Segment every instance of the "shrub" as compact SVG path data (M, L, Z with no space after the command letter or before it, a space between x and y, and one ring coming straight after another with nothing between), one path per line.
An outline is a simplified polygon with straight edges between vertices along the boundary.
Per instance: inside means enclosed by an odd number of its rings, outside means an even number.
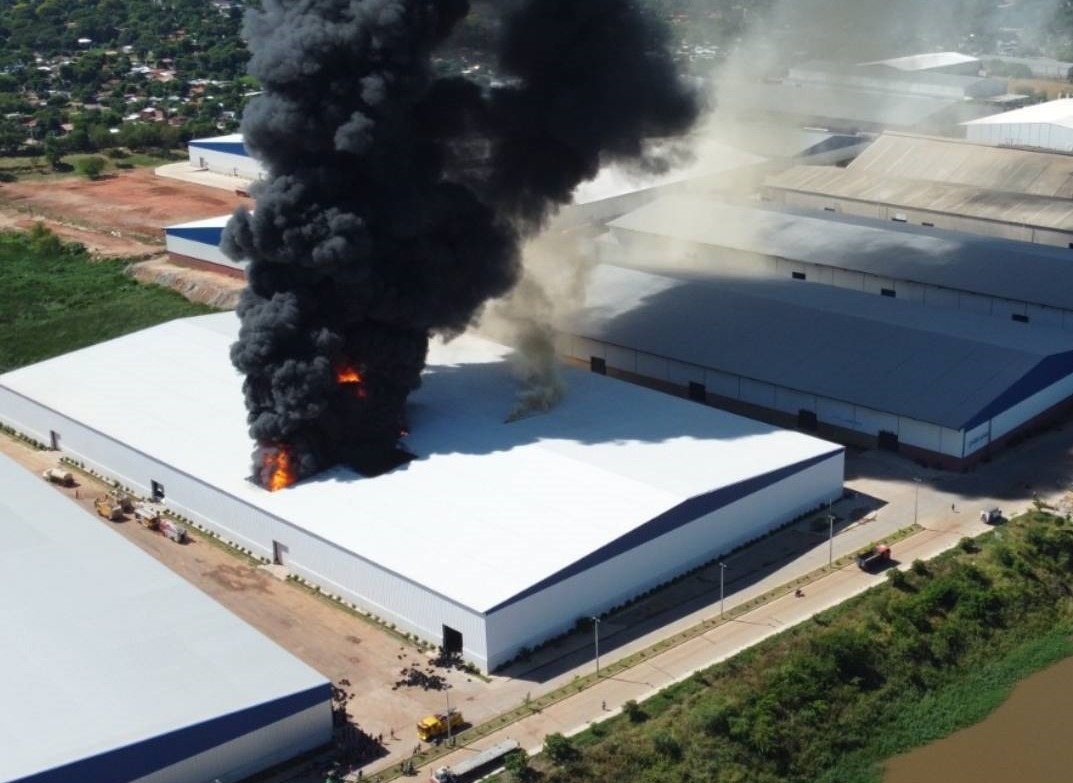
M78 161L77 168L79 173L91 180L95 180L99 178L103 172L106 164L105 159L99 156L89 156Z
M571 740L560 733L556 732L548 735L545 739L544 744L544 751L553 762L561 764L571 761L578 756L578 752Z
M623 712L631 722L636 723L642 722L648 717L642 707L638 704L636 700L630 699L623 704L622 708Z
M907 576L904 572L897 568L890 568L886 575L889 582L892 586L898 589L906 589L909 585L909 581Z
M926 563L920 559L915 559L911 565L911 569L914 574L918 576L927 576L929 572Z

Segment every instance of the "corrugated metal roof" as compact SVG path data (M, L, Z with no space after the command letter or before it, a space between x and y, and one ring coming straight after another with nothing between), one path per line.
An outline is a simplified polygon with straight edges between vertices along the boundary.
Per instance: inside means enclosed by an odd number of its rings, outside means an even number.
M314 688L323 688L322 702L327 713L329 693L326 679L111 530L7 457L0 455L0 569L6 597L0 603L0 625L5 631L0 650L0 687L5 707L0 712L0 780L13 780L136 744ZM166 753L143 760L151 768L166 761ZM171 747L184 744L176 737Z
M1028 106L968 121L962 124L969 125L1020 124L1051 124L1066 127L1073 127L1073 98L1065 98Z
M808 282L773 280L747 280L683 274L674 277L606 265L594 269L584 309L558 324L561 330L685 362L960 430L1000 402L1005 408L1017 401L1011 390L1026 396L1055 379L1054 356L1063 375L1073 372L1073 334L1045 328L1031 328L993 318L937 308Z
M718 99L720 111L732 116L753 113L787 115L808 120L833 121L843 127L864 125L907 129L926 126L940 115L956 111L958 122L990 112L987 107L977 107L958 99L895 94L853 89L833 85L748 83L739 85L722 84Z
M1001 222L1073 231L1073 200L1014 193L952 183L890 178L871 175L863 171L826 166L798 166L769 177L765 184L772 188L808 193L955 215L963 215Z
M893 133L887 132L876 140L849 166L850 170L879 177L934 181L970 185L988 189L1059 198L1073 198L1073 155L997 147L953 139Z
M943 52L919 54L863 63L860 65L882 65L904 71L916 71L947 67L969 63L980 63L979 58L951 51Z
M898 92L915 93L920 90L936 87L961 91L966 94L1000 94L1006 91L1005 80L930 71L890 68L874 64L850 65L826 61L810 61L790 68L788 79L793 80L820 79L855 86L868 84Z
M237 337L239 322L233 312L174 321L1 375L0 384L195 477L263 513L283 520L475 611L487 611L621 540L689 500L807 460L842 451L839 446L587 372L565 369L566 398L549 413L506 423L519 391L507 348L469 335L432 345L423 384L410 401L406 448L419 456L402 468L368 480L344 468L331 469L283 491L270 493L247 481L251 450L241 388L243 379L229 362L229 347ZM139 384L114 384L121 367L154 366L152 394Z
M642 233L863 272L892 279L918 282L974 293L1073 310L1073 255L1066 249L940 230L816 213L757 209L697 198L670 195L609 223L612 229Z

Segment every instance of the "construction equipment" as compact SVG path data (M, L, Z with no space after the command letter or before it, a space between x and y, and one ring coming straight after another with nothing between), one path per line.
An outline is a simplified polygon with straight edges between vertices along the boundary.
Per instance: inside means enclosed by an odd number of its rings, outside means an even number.
M859 568L867 571L872 570L883 564L887 563L891 560L892 554L890 547L883 545L876 545L869 549L862 552L857 555L856 561Z
M422 718L417 724L417 733L420 740L426 742L430 742L447 735L450 730L461 727L464 722L461 712L454 708L450 708L448 712L439 712Z
M178 543L182 543L186 540L187 534L186 528L167 517L161 516L158 519L157 529L167 538Z
M42 472L42 477L47 481L67 487L73 486L75 482L74 477L72 473L61 468L56 467L47 469Z
M452 767L440 767L433 772L430 778L430 783L465 783L492 771L492 765L500 761L509 753L519 748L519 744L516 740L510 739L501 742L488 749L470 757Z
M133 498L117 489L111 489L108 494L112 502L119 506L123 513L131 513L134 511L135 503Z
M124 513L122 507L114 498L109 495L105 495L95 499L94 504L97 513L106 519L113 521L120 521L124 519Z
M158 508L152 505L145 503L140 503L135 505L133 513L136 521L142 526L154 530L159 529L160 514Z

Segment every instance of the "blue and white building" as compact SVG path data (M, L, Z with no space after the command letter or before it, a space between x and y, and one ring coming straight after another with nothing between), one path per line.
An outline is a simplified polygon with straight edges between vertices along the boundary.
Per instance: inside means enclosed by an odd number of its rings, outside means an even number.
M281 491L271 493L249 481L251 448L239 375L227 357L240 323L232 312L167 323L0 376L0 419L146 495L156 495L173 509L406 632L457 651L481 667L494 669L520 651L573 627L577 619L602 612L837 499L842 493L843 447L589 372L566 369L566 399L548 413L510 420L518 391L508 348L469 335L432 346L423 385L410 401L405 446L415 459L374 479L337 467ZM113 382L132 366L154 366L154 386Z
M12 783L68 783L76 781L119 783L187 783L194 780L233 783L331 741L332 734L330 682L104 525L72 501L6 457L0 456L0 506L4 529L0 541L0 627L4 628L0 654L0 689L5 707L0 712L0 780Z
M235 261L225 255L220 248L223 232L230 217L226 215L165 227L165 246L172 259L181 264L221 271L237 276L243 276L247 261Z
M189 161L194 168L232 176L247 180L256 181L264 178L266 174L261 164L251 156L244 143L242 134L231 134L217 137L191 140L188 144Z

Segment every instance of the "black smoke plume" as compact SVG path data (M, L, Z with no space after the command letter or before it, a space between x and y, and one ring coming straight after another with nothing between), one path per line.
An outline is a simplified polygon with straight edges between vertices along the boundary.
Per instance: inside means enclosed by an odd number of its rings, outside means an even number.
M699 113L694 96L679 79L670 57L666 30L637 3L629 0L527 0L504 12L498 67L508 86L487 89L461 78L436 78L430 65L432 54L469 10L467 0L264 0L261 9L248 11L244 29L252 55L249 69L265 89L245 111L242 128L247 146L268 170L268 179L255 188L256 210L237 210L225 233L224 248L232 257L249 259L247 286L238 309L242 326L231 360L243 374L250 432L259 445L254 477L269 487L283 454L291 481L343 462L367 474L389 465L405 426L405 400L419 384L430 334L464 331L485 301L508 292L519 277L519 243L571 197L573 189L611 159L645 159L645 139L683 134Z

